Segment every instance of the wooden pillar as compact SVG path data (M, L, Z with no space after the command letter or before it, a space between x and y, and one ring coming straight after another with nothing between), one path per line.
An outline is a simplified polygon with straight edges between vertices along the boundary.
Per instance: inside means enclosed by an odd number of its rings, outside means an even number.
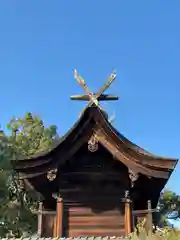
M126 191L125 196L125 234L127 235L131 233L132 231L132 216L131 201L129 195L129 191Z
M63 202L62 198L57 198L57 206L56 221L56 236L54 237L62 237L63 221Z
M148 208L147 223L147 229L149 234L152 234L152 222L153 224L152 215L152 211L151 202L152 201L148 200Z
M42 222L43 212L42 214L43 208L43 203L41 202L39 202L38 215L38 224L37 229L38 227L37 233L40 238L42 234Z

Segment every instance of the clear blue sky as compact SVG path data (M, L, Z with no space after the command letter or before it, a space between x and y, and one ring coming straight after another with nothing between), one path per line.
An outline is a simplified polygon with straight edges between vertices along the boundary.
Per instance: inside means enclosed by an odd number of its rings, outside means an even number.
M77 69L82 76L86 79L90 87L95 91L104 82L113 69L117 69L117 80L109 90L110 93L118 94L121 99L117 102L112 102L104 105L109 114L116 114L115 126L128 138L142 147L154 153L171 157L180 157L180 69L180 0L166 0L161 1L153 0L149 1L139 0L134 1L116 0L107 1L61 0L49 1L45 0L13 1L0 1L0 74L1 92L0 96L1 108L0 121L3 128L13 115L22 116L27 110L39 115L48 124L57 124L60 134L64 134L76 121L85 103L74 102L69 100L69 95L83 93L73 77L73 69ZM167 186L180 194L178 179L180 172L180 167L178 166Z

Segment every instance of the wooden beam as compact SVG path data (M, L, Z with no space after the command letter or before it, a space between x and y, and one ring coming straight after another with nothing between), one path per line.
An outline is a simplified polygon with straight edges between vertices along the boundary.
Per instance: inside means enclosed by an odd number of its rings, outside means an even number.
M157 209L153 209L149 210L147 209L145 210L133 210L132 212L133 216L135 216L143 214L148 214L150 212L154 213L152 212L158 212L158 210Z
M58 198L57 201L57 208L56 223L56 236L57 238L60 237L58 238L62 237L63 221L63 202L62 198Z
M106 94L101 94L98 99L98 101L105 101L118 100L119 98L118 96ZM91 100L89 95L87 94L83 94L85 95L74 95L70 96L71 101L72 100L76 100L89 101Z
M155 212L159 212L155 209L152 209L151 206L151 202L149 199L147 205L148 208L144 210L138 210L132 211L133 217L137 217L137 219L141 220L145 220L145 222L144 226L146 230L147 233L151 235L152 233L152 229L153 231L152 226L153 220L152 213Z

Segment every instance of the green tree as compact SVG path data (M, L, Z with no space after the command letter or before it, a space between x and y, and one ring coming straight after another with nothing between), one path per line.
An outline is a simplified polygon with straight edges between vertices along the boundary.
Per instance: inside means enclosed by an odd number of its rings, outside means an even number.
M31 113L27 113L23 118L17 118L19 119L14 118L10 121L7 127L10 132L9 141L12 152L16 154L18 158L18 156L30 156L47 149L53 144L51 143L57 139L58 139L57 130L56 126L52 125L47 128L44 125L43 121L39 118L37 116L33 116Z
M0 207L0 216L1 216L5 213L5 209L9 209L8 208L9 192L7 186L7 182L11 167L10 165L10 161L8 161L8 152L9 154L8 147L8 140L3 131L0 131ZM4 219L5 218L1 217L0 220L0 235L3 236L8 232L7 227L5 224Z
M167 221L168 218L175 219L179 218L180 216L180 196L175 193L174 192L167 189L165 189L162 193L160 197L158 206L159 206L161 218L161 224L166 225L168 224Z
M0 206L0 216L2 216L0 220L0 233L2 237L7 233L12 232L15 236L19 237L25 232L33 233L37 227L36 216L32 214L29 209L36 206L36 202L32 193L27 193L26 200L25 202L23 193L14 178L14 173L10 163L10 159L17 158L21 156L30 156L48 149L51 148L52 144L59 138L56 126L52 125L48 127L45 126L42 120L38 117L28 112L24 117L20 118L14 118L8 123L7 128L9 132L8 137L1 131L0 146L1 150L0 159L0 199L2 204Z

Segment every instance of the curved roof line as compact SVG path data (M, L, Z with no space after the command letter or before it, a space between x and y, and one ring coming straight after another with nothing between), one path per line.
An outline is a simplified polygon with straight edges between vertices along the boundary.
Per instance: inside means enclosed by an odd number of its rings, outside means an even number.
M118 134L118 136L122 138L126 143L127 144L129 144L134 150L135 151L140 154L148 156L152 158L153 156L153 158L164 159L172 160L173 161L178 159L174 158L170 158L156 154L153 154L153 153L146 150L142 148L128 139L122 134L118 132L117 131L114 127L113 128Z
M130 141L126 138L120 133L105 119L101 116L101 119L98 119L105 125L109 128L109 132L111 131L114 136L116 139L117 144L120 141L126 149L126 151L130 153L130 151L137 156L136 160L139 162L140 159L142 161L140 162L150 166L152 165L150 164L151 162L153 166L158 168L162 168L168 169L166 168L173 169L174 169L178 161L178 159L173 158L161 157L157 155L147 152L143 149L139 147L135 144ZM145 152L140 152L139 149L140 149ZM162 162L167 166L162 165L161 166ZM159 165L158 162L158 161L160 161ZM94 116L97 117L98 115ZM100 117L100 114L99 115ZM149 154L146 154L147 153Z
M63 148L63 145L68 141L70 141L70 147L73 140L73 144L77 137L78 133L83 131L82 127L83 128L89 124L92 118L97 122L99 126L101 126L108 130L106 130L112 137L116 143L118 145L126 151L130 158L133 158L134 161L153 169L164 169L172 171L175 167L178 161L178 159L167 158L158 156L150 153L139 147L135 144L130 141L117 131L108 121L104 114L99 108L95 106L90 107L85 109L81 116L71 129L61 138L57 141L55 143L49 150L42 152L32 156L21 158L15 159L11 161L15 169L19 165L20 168L24 168L29 165L38 166L49 164L52 162L52 159L49 159L50 155L56 152L58 148ZM42 160L43 157L43 162ZM163 165L162 163L163 160ZM133 157L132 156L133 153Z

